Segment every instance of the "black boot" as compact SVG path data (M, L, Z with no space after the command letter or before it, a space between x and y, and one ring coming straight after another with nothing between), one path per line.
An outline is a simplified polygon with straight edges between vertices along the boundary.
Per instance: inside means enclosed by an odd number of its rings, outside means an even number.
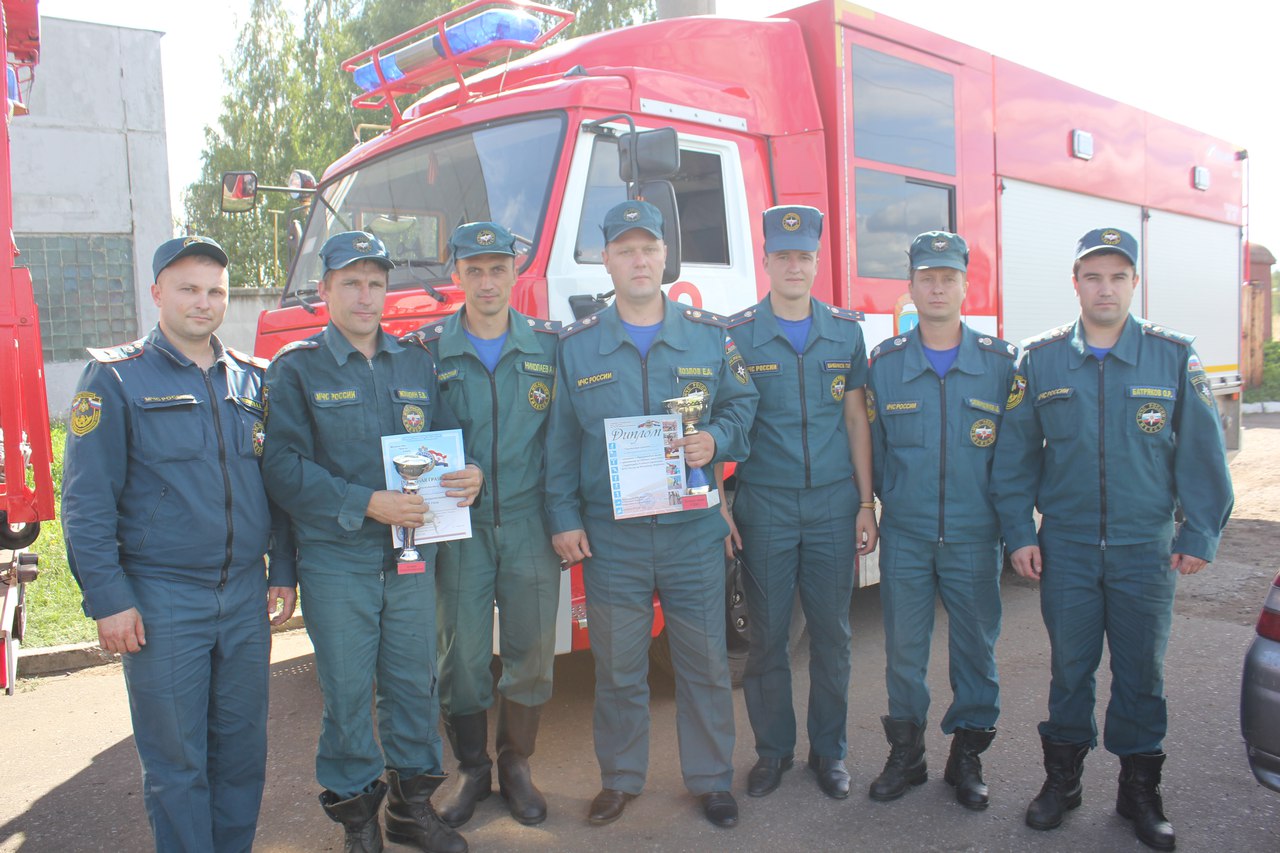
M483 710L474 714L445 717L445 730L455 756L459 763L456 774L457 780L447 795L442 798L438 814L450 827L457 827L466 823L473 815L477 803L487 798L491 794L492 781L491 774L492 762L487 752L487 712Z
M532 781L528 759L534 751L540 716L540 706L525 706L500 696L496 742L498 769L499 789L513 817L522 824L535 825L545 821L547 814L546 799Z
M981 730L959 728L954 733L949 757L944 774L944 781L955 788L956 799L961 805L974 810L986 809L989 804L989 790L982 777L982 768L979 755L989 747L995 735L995 729Z
M430 801L431 796L446 777L422 774L402 779L397 771L387 768L389 791L386 812L386 836L388 840L401 844L413 846L427 853L466 853L468 846L464 838L438 817Z
M927 779L927 764L925 758L924 729L911 721L897 720L882 715L882 722L891 751L882 772L870 785L869 795L873 800L882 801L893 800L903 795L909 787L923 784Z
M342 824L345 830L344 853L378 853L383 850L383 842L378 817L379 808L387 791L387 784L378 778L370 792L359 794L347 800L340 800L338 795L328 789L319 794L319 800L326 814L334 821Z
M1039 794L1029 805L1025 817L1026 824L1033 829L1046 830L1058 827L1062 822L1066 812L1078 807L1082 801L1082 788L1081 781L1084 759L1090 748L1089 743L1071 744L1059 744L1041 736L1046 779Z
M1116 810L1122 816L1132 821L1137 838L1146 845L1158 850L1174 850L1176 841L1174 830L1163 812L1160 788L1162 766L1166 757L1165 753L1122 755Z

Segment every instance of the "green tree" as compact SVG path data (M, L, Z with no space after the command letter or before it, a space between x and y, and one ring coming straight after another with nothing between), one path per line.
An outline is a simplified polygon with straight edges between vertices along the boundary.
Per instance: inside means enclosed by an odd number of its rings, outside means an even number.
M318 176L357 142L358 123L386 123L386 114L353 109L350 102L355 92L350 76L339 69L343 60L462 4L442 0L307 0L300 21L293 20L280 0L253 0L248 18L225 69L226 93L216 125L206 127L200 177L185 190L185 228L215 238L232 252L231 278L233 286L281 286L287 255L284 235L293 202L282 194L265 194L254 211L230 217L219 211L222 171L256 170L263 185L283 185L292 169L303 168ZM573 4L578 19L565 36L588 34L654 18L654 0L584 0Z

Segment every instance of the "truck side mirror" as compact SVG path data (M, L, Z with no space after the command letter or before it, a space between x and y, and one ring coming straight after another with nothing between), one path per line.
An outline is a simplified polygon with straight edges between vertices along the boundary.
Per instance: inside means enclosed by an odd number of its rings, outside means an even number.
M681 248L681 231L675 191L673 184L666 180L652 180L640 184L637 188L637 197L657 207L663 216L664 229L664 241L667 246L667 257L662 280L662 284L670 284L680 279Z
M255 209L257 201L258 181L256 173L251 171L223 172L222 180L221 210L225 213L242 213Z
M677 134L674 128L666 127L647 131L633 131L621 134L618 139L619 151L619 169L621 181L628 183L641 183L674 175L680 169L680 154Z

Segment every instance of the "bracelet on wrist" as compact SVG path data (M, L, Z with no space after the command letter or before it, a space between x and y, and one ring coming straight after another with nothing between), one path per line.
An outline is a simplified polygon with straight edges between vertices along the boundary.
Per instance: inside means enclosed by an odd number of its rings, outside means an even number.
M860 502L860 509L874 509L877 504L873 501L868 502Z

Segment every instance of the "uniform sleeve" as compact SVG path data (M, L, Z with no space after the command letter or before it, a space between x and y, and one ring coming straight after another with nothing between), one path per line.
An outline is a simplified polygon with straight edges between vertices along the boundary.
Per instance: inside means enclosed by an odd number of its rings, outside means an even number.
M860 324L854 324L854 347L851 354L851 366L846 385L846 389L854 389L867 386L869 377L869 368L864 336Z
M336 522L345 530L358 531L363 524L366 511L374 490L336 477L315 461L315 442L310 420L307 397L298 370L289 362L305 356L300 354L274 361L267 370L266 382L269 401L263 462L263 477L269 496L295 520L319 527Z
M296 544L293 536L291 523L287 512L273 500L268 500L271 517L271 528L268 552L268 584L272 587L293 587L297 586L296 563Z
M1207 378L1193 349L1187 347L1188 363L1181 368L1179 394L1174 423L1176 442L1173 465L1175 494L1185 519L1173 541L1172 551L1197 557L1211 562L1215 557L1221 534L1233 508L1234 496L1227 465L1220 421Z
M1017 371L1008 397L992 465L990 491L1000 522L1002 534L1009 552L1038 543L1033 512L1038 491L1044 448L1044 436L1033 404L1034 374L1032 352L1026 352Z
M713 463L746 460L749 450L748 437L758 404L759 394L750 377L744 360L730 337L723 334L723 353L720 364L717 388L708 423L704 430L712 435L716 443L716 451Z
M581 452L584 437L571 394L558 386L566 384L564 351L562 346L557 356L557 370L546 430L545 492L546 508L550 531L554 534L583 528L580 500Z
M127 398L114 367L91 361L78 382L73 408L78 404L96 407L96 415L82 419L91 424L87 428L69 429L64 458L64 481L62 503L62 522L70 570L82 590L84 611L90 618L99 619L136 607L136 600L120 565L117 539L119 503L127 475L130 430Z
M883 419L879 416L878 409L879 391L877 387L876 376L877 371L873 368L867 371L867 409L872 441L873 477L873 488L876 494L882 494L883 477L886 460L887 445Z

